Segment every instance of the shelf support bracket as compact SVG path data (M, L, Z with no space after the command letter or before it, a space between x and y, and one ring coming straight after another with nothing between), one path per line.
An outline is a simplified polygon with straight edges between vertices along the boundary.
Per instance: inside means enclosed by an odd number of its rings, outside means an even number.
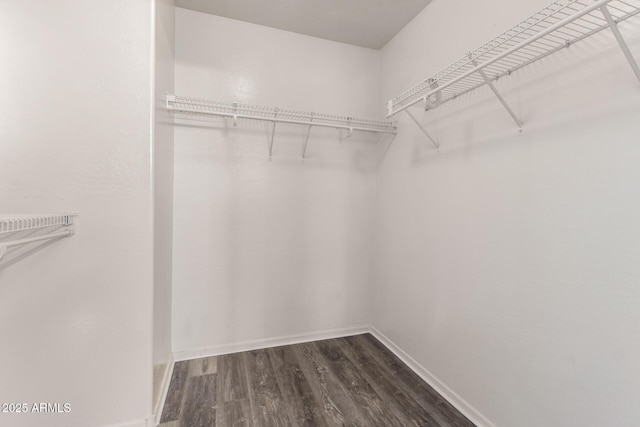
M352 118L348 116L347 121L347 125L348 127L346 129L345 136L349 138L351 137L353 133L353 129L351 126L351 122Z
M440 146L423 127L411 112L407 109L404 110L407 114L420 129L427 137L436 149L440 149Z
M74 233L73 229L67 229L62 231L41 236L34 237L17 240L13 241L3 242L0 245L0 260L4 258L9 248L36 242L58 238L67 237L72 236Z
M272 152L274 140L276 125L276 121L274 120L272 125L271 134L269 142L269 159L273 158L272 157ZM274 119L278 117L277 116L279 110L277 107L275 110Z
M378 167L380 166L384 159L387 153L394 141L397 135L397 133L393 133L391 138L390 140L384 149L383 153L382 153L378 162ZM382 137L381 135L381 139L384 138L384 133Z
M175 103L176 97L175 95L166 94L166 106L167 110L173 110L173 103Z
M632 69L637 79L640 81L640 68L637 63L634 57L620 32L616 22L611 15L606 5L602 5L600 9L605 18L617 41L624 54Z
M442 93L443 92L439 91L435 93L435 100L431 99L425 95L424 99L425 105L425 110L434 109L438 107L442 102ZM428 83L430 88L434 90L438 88L438 84L436 80L432 79L429 79L425 82Z
M233 117L233 126L236 127L237 127L237 103L233 103L234 113L232 119Z
M519 129L518 133L522 134L523 130L523 123L507 103L506 101L498 91L492 81L488 77L482 69L479 69L478 72L483 79L487 85L495 95L517 125ZM476 68L478 65L477 61L470 56L469 54L469 58L473 64Z
M310 124L307 129L307 131L303 147L302 152L302 161L304 161L307 147L308 142L312 126L311 124ZM314 117L315 113L311 113L311 116L309 121L312 122Z

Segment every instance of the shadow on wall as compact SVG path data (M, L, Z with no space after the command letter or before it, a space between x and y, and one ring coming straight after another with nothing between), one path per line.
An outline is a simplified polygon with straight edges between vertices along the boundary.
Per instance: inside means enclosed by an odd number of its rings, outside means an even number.
M519 144L530 144L546 140L544 135L556 131L563 131L570 132L574 129L584 127L586 122L591 126L598 122L607 123L613 119L629 114L630 108L626 105L621 105L614 109L609 108L606 112L600 111L593 111L583 116L575 116L559 122L539 121L531 121L525 128L523 135L519 135L513 124L502 131L480 134L472 121L468 121L458 130L465 135L457 138L444 130L440 132L433 131L433 135L437 135L443 137L439 140L441 144L440 149L436 150L427 139L417 134L412 141L412 149L411 164L415 166L426 166L435 162L441 162L451 157L469 156L500 150ZM407 122L407 126L416 125Z

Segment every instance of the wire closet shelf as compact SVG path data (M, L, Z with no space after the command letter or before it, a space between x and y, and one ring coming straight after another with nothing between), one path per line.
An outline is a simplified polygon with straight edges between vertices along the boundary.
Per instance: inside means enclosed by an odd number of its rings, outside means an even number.
M419 103L424 103L425 109L432 109L485 85L489 85L520 127L520 122L497 92L492 82L534 62L610 27L636 75L640 81L640 71L616 25L640 13L640 0L557 0L549 5L437 73L387 102L388 118Z
M0 238L12 234L22 232L37 232L38 230L51 229L50 233L23 238L15 240L0 240L0 260L4 257L10 248L36 242L58 238L73 236L75 229L75 221L78 215L77 213L62 213L60 214L17 215L0 215Z
M354 131L369 132L383 135L390 134L391 138L390 145L395 137L397 130L395 124L390 121L325 114L284 109L246 104L221 102L204 99L172 95L167 95L167 109L175 114L175 118L188 119L215 116L233 119L233 125L237 127L237 120L243 119L268 122L272 124L271 133L268 144L269 159L271 158L276 127L276 124L297 125L306 127L306 135L302 151L303 161L312 127L318 127L333 128L346 131L346 136L350 137Z
M268 107L236 103L227 103L203 99L172 95L167 95L167 108L174 112L195 115L209 115L233 118L235 124L238 119L245 119L298 125L336 128L345 130L349 133L355 131L361 131L379 133L396 133L396 126L390 121L325 114Z

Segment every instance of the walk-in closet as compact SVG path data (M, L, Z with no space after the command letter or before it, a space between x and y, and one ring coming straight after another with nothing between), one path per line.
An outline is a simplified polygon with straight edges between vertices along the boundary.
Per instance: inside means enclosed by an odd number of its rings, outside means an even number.
M0 427L451 427L640 427L640 0L107 0L0 0L0 215Z

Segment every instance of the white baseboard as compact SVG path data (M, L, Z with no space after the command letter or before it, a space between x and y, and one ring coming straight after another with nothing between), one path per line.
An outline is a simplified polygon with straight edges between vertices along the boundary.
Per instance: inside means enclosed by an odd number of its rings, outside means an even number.
M154 427L160 423L160 419L162 414L162 410L166 399L172 375L175 362L174 356L172 353L169 358L165 372L163 376L160 395L158 399L155 404L152 418L153 420L152 426Z
M356 326L354 327L299 334L279 337L254 340L237 343L233 343L174 352L173 356L175 361L181 361L204 357L216 356L226 354L294 344L327 339L336 338L368 333L371 329L367 326Z
M471 421L479 427L496 427L493 423L481 413L430 372L407 353L382 333L372 326L369 332L382 343L443 397Z

